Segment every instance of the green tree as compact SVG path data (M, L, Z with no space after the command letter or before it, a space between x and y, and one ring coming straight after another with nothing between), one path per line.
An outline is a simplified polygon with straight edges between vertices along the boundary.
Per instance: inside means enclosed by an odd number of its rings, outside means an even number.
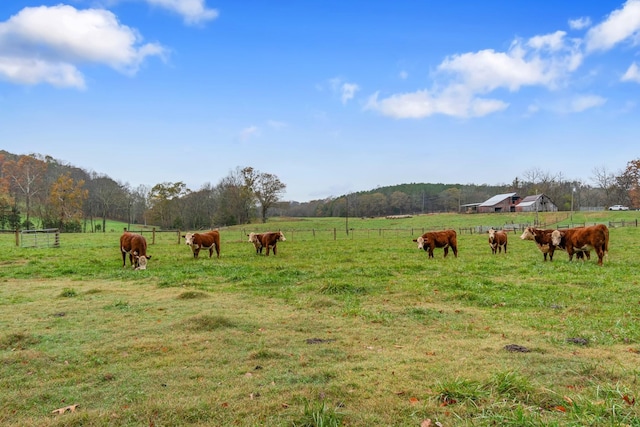
M272 174L260 172L251 167L246 167L241 170L241 173L244 178L244 183L246 187L254 196L260 205L261 217L263 223L265 223L268 209L275 205L279 201L282 194L286 188L286 185L280 181L278 177Z
M168 182L156 184L151 188L149 196L151 203L151 211L154 220L158 221L161 226L168 227L181 223L180 216L180 198L190 193L190 191L183 182L179 181L174 183Z

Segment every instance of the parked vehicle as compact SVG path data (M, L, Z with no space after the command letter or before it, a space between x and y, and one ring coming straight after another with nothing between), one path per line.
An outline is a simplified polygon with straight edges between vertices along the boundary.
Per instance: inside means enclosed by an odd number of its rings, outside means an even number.
M629 210L629 207L621 205L614 205L608 208L610 209L608 210L613 211L625 211Z

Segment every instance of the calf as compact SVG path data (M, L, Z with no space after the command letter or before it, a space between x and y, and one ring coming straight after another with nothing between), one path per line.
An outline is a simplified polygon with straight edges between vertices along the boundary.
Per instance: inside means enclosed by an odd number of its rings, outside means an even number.
M580 252L587 252L591 249L595 250L598 257L597 264L601 266L603 262L604 255L608 252L609 231L606 225L600 224L594 226L573 228L562 230L554 230L551 236L552 244L558 246L563 245L569 256L570 262L573 258L574 252L579 259Z
M220 235L218 230L214 230L204 233L187 233L182 236L185 240L185 244L191 247L194 258L198 258L199 252L202 249L208 249L210 259L212 256L214 248L219 259L220 255Z
M450 230L427 232L412 241L418 243L418 249L423 249L428 252L428 258L433 258L433 252L434 248L444 248L444 258L448 255L449 248L451 248L456 258L458 252L457 243L457 235L455 230L450 229Z
M253 243L256 250L256 254L258 254L262 253L263 246L262 245L261 239L263 235L264 234L259 234L251 232L247 235L249 238L249 242Z
M123 269L126 265L126 255L129 254L130 263L135 270L145 270L147 265L147 260L152 257L146 253L147 249L147 243L145 238L140 234L125 232L120 238L120 249L122 254L123 264Z
M547 253L549 256L549 260L552 261L555 247L551 242L551 233L555 230L549 229L540 229L532 227L526 227L523 233L520 237L523 240L533 240L543 254L544 261L547 261Z
M507 233L503 231L498 231L493 229L488 230L489 236L489 244L492 250L492 254L500 253L503 247L506 255L507 251L507 244L508 240Z
M260 245L259 252L261 253L264 246L266 249L266 256L268 256L271 248L275 256L277 253L277 241L286 241L284 234L280 231L277 232L272 232L264 233L256 235L257 236L261 246ZM256 249L258 252L258 248L256 245Z

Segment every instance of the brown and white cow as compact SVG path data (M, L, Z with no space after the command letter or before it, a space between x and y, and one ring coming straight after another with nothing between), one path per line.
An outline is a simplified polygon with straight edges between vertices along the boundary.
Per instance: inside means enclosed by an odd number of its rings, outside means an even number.
M276 255L277 253L277 241L286 241L284 234L280 231L277 232L271 232L263 233L255 235L259 242L260 247L254 242L255 247L256 245L256 251L261 253L263 247L266 248L266 256L268 256L271 248L273 250L273 254Z
M458 252L457 243L457 235L455 230L450 229L450 230L437 231L433 232L427 232L412 241L418 243L418 249L423 249L428 252L428 258L433 258L433 252L434 248L444 248L444 258L448 255L449 248L451 248L456 258Z
M549 229L542 229L531 227L526 227L523 233L520 237L523 240L533 240L536 244L541 252L543 253L544 261L547 261L547 255L549 255L549 260L552 261L554 252L556 248L551 242L551 233L555 230Z
M201 249L208 249L210 259L212 256L214 248L219 259L220 255L220 235L218 230L212 230L205 233L187 233L182 236L185 240L185 244L191 247L194 258L198 258L199 253Z
M501 230L496 230L492 228L488 230L489 238L489 244L492 250L492 254L500 253L504 247L504 253L507 254L507 246L508 240L507 233Z
M130 263L135 270L145 270L147 265L147 260L151 258L151 256L147 254L147 243L145 238L139 234L128 232L124 232L120 239L120 249L122 254L123 264L124 268L126 265L126 255L129 254Z
M552 233L557 230L549 229L542 229L531 227L527 227L524 231L520 238L524 240L534 240L539 249L543 253L544 261L547 261L547 253L549 256L549 260L552 261L554 253L556 249L565 250L565 243L564 238L560 240L559 244L555 245L552 242ZM575 252L578 259L590 259L590 254L589 250L577 250Z
M603 258L608 251L609 235L609 231L606 225L598 224L593 226L572 228L563 230L554 230L551 235L552 244L558 246L563 245L569 256L570 262L573 258L574 253L579 256L579 252L587 252L592 249L594 249L598 257L597 265L603 265Z
M263 248L261 239L263 234L260 234L251 232L247 235L249 238L248 242L253 243L253 244L256 250L256 254L258 254L262 253Z

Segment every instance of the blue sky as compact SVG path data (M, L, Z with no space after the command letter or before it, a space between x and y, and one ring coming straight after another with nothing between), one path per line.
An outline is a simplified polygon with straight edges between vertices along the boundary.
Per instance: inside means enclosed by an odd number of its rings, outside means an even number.
M40 153L135 186L181 181L194 191L209 183L215 185L237 167L249 166L278 176L287 186L284 200L309 201L382 186L416 182L475 184L504 184L534 169L591 184L596 167L616 174L640 155L640 0L532 2L506 0L374 1L46 0L0 1L0 148L16 154Z

